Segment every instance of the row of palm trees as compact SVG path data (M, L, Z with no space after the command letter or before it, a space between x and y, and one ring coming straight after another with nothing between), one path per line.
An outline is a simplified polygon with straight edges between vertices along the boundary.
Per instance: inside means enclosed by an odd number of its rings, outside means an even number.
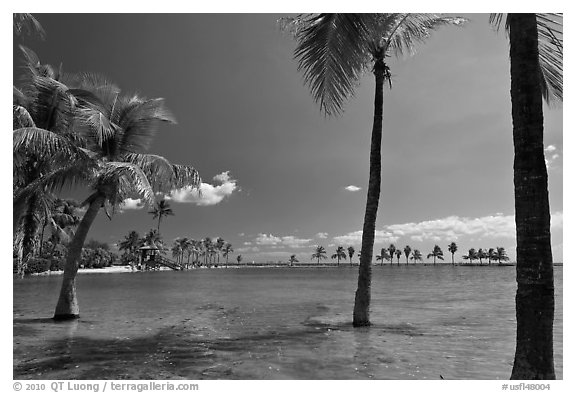
M381 248L380 253L376 255L376 261L380 261L382 266L384 261L388 261L392 264L395 257L398 265L400 264L400 259L403 254L407 265L411 261L415 262L423 260L423 254L417 249L413 249L407 244L402 251L393 244L390 244L388 248ZM489 265L493 260L499 263L510 260L502 246L495 249L491 248L485 251L481 248L476 251L474 248L470 249L468 254L461 257L466 260L472 261L479 260L482 265L482 259L488 259ZM346 251L343 246L338 246L334 254L330 255L332 259L336 259L338 267L341 260L346 260L348 255L350 263L352 265L352 259L355 253L354 246L349 246ZM311 259L316 259L319 264L321 260L327 259L327 251L323 246L317 245L314 252L311 256ZM444 260L444 255L440 246L435 245L432 251L427 255L427 259L433 258L433 264L436 265L436 259ZM448 245L448 250L452 255L452 263L454 266L454 254L458 251L457 243L453 242ZM292 264L297 261L293 254L289 261ZM358 256L361 261L361 255Z
M214 240L209 237L200 240L190 239L185 237L179 238L174 240L171 250L172 254L181 265L190 266L190 260L193 256L192 266L208 266L213 265L218 266L220 263L220 256L226 259L225 266L228 267L229 258L230 254L234 252L232 244L225 241L223 238L219 237ZM186 258L186 262L184 264L184 258Z
M92 73L64 73L62 68L41 63L39 58L31 49L20 46L24 61L22 84L13 87L13 232L22 238L17 242L18 254L23 266L30 257L42 222L39 218L47 203L47 198L53 198L66 185L80 185L92 192L81 204L86 210L68 246L61 289L54 315L55 319L79 318L79 309L76 288L76 277L83 247L91 226L101 209L110 218L126 198L139 198L150 206L154 205L157 196L185 186L199 187L201 181L197 171L189 166L172 164L164 157L147 153L160 122L175 123L175 117L166 109L163 99L147 99L135 94L126 94L116 85L100 75ZM15 27L20 21L14 17Z

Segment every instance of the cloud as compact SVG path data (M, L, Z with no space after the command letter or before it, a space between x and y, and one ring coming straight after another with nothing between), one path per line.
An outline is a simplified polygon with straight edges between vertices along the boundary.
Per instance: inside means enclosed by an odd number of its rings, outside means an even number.
M352 192L356 192L360 190L361 190L361 188L354 185L350 185L346 187L345 186L345 190Z
M303 247L313 240L311 239L306 239L298 238L294 236L285 236L281 237L275 236L271 234L264 234L260 233L256 238L254 242L259 245L274 246L284 246L294 248Z
M139 210L144 208L145 206L144 202L140 199L138 199L126 198L120 206L120 211L131 210Z
M559 150L553 145L549 145L544 149L545 155L545 162L547 169L553 169L555 166L556 161L560 158L560 154L556 151Z
M543 150L547 153L550 153L555 151L557 150L555 146L554 145L550 145L548 146Z
M515 221L514 215L495 214L477 218L451 216L434 220L390 225L375 231L375 243L397 242L402 237L407 237L414 241L432 241L436 242L443 241L453 241L465 236L471 236L478 239L487 238L501 239L505 238L514 239L516 234ZM363 231L355 231L342 236L333 237L337 243L352 244L360 244ZM551 229L563 228L563 212L556 212L551 215Z
M199 192L191 187L186 187L172 191L165 199L181 203L192 203L198 206L209 206L218 204L227 197L231 196L238 188L236 179L231 178L228 170L217 175L212 179L219 185L214 185L207 183L201 183Z
M322 232L320 232L316 234L316 238L317 237L321 239L326 239L328 237L328 233Z

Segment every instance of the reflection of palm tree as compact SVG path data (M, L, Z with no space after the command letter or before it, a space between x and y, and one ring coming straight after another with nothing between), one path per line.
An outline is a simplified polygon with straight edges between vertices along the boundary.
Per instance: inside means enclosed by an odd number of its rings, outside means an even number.
M383 266L384 259L385 260L390 260L390 258L386 249L382 248L380 254L378 255L376 255L376 261L381 261L381 266Z
M311 259L317 258L318 263L319 265L320 259L326 259L327 257L325 248L322 246L316 246L315 252L312 254Z
M562 31L562 14L521 14L508 14L506 20L510 46L510 63L514 161L515 212L517 251L517 293L516 300L517 336L515 357L511 379L555 379L553 349L554 291L553 264L550 236L550 214L547 171L545 161L543 140L544 126L542 107L542 96L547 100L554 97L562 99L563 81L562 67L563 53ZM490 20L499 23L501 15L495 18L493 14Z
M337 252L330 257L333 259L337 259L337 265L339 266L340 259L346 259L346 254L343 246L338 246L336 251Z
M452 265L454 265L454 255L455 253L458 249L457 245L455 242L451 242L448 247L448 251L452 254Z
M408 245L406 245L403 251L406 259L406 263L408 266L408 261L410 254L412 250L410 246Z
M347 249L350 263L350 265L352 265L352 261L355 251L354 247L353 246L349 246Z
M170 207L168 202L167 202L163 199L164 200L157 201L155 206L154 206L153 210L149 211L148 213L153 215L153 219L158 219L158 224L157 229L159 233L160 231L160 225L162 218L170 215L174 215L173 211Z
M411 255L410 259L413 260L415 264L418 261L422 261L423 257L420 251L416 249L415 248L412 252L412 257Z
M381 149L383 106L383 87L386 80L391 84L391 72L384 59L391 54L399 55L406 49L411 50L416 42L425 40L436 27L446 24L461 24L464 20L460 18L446 18L428 14L313 14L300 16L293 19L289 26L293 27L298 45L295 51L295 56L299 61L299 69L303 70L305 79L310 86L313 95L325 113L329 115L341 112L345 99L351 96L362 72L370 66L375 76L375 89L374 112L370 154L370 171L362 239L361 257L353 317L353 326L366 326L370 325L369 316L371 276L371 261L373 253L376 220L381 186Z
M433 263L435 266L436 262L436 258L441 259L439 260L444 260L443 255L443 253L441 249L438 245L435 245L432 252L426 256L428 260L431 257L433 257Z

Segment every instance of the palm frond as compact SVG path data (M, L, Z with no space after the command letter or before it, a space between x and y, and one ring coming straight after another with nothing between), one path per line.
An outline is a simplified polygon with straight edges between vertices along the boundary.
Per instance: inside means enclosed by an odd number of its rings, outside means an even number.
M13 13L13 29L16 35L20 35L25 32L28 35L38 35L41 39L45 39L46 34L43 28L39 22L32 14L28 13Z
M369 59L366 44L370 35L365 16L358 14L314 14L294 19L289 26L295 29L295 37L298 44L294 53L298 63L298 70L303 71L305 83L309 86L315 101L320 105L322 111L328 115L341 114L345 100L354 94L356 84Z
M17 105L13 105L13 130L29 127L35 127L35 124L30 114L24 107Z
M136 195L141 198L144 202L150 206L154 204L155 200L155 194L143 170L134 164L126 162L105 162L102 166L97 181L96 188L102 192L107 196L107 200L113 205L119 205L125 199Z
M412 13L408 14L385 14L387 17L382 18L382 37L386 54L390 49L396 56L400 56L406 53L411 54L415 53L416 44L422 43L430 37L432 32L438 28L447 25L462 26L469 21L461 17L451 17L434 14L423 14Z
M34 91L34 97L31 106L31 111L35 120L37 125L43 128L60 132L67 132L74 119L77 100L71 95L67 93L68 87L55 79L38 75L34 75L32 79L31 87Z
M29 154L42 157L52 157L57 156L69 163L72 161L92 161L86 150L80 148L63 136L47 130L35 127L25 127L13 131L13 151L18 154Z

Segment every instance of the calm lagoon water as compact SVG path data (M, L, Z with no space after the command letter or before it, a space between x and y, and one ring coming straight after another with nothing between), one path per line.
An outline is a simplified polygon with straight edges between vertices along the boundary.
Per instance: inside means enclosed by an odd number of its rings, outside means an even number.
M373 267L372 302L372 327L355 329L350 326L358 268L291 268L204 269L181 272L159 272L79 275L78 282L81 320L56 324L51 319L62 277L34 277L14 282L14 379L419 379L499 379L509 379L515 347L515 267L389 266ZM556 290L555 357L557 378L562 379L562 267L555 267Z

